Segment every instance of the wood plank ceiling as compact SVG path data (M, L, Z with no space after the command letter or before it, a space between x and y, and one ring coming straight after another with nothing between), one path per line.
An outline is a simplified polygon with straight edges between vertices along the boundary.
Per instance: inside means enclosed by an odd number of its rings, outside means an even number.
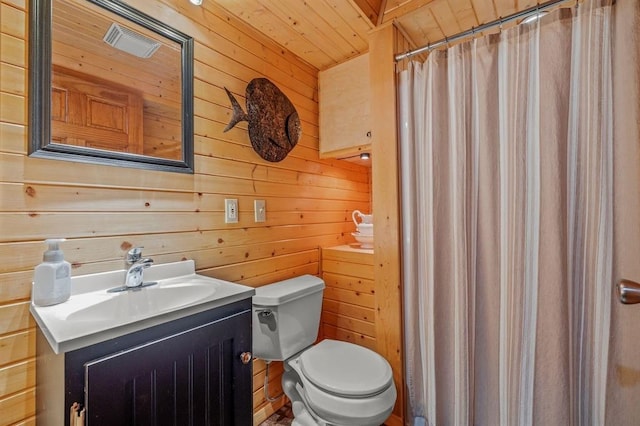
M266 35L318 69L323 70L367 51L368 47L368 32L393 20L415 47L431 43L536 5L544 2L535 0L212 0L229 12Z

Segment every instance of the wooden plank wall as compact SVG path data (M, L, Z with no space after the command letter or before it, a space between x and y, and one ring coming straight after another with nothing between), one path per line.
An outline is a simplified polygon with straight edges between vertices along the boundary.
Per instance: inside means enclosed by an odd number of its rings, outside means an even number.
M144 246L144 253L161 263L193 258L200 273L257 286L305 273L319 274L319 247L339 245L351 241L351 210L370 211L370 170L350 162L318 159L317 70L207 1L202 8L180 0L129 0L133 6L195 37L195 175L167 173L29 158L27 154L27 99L28 0L0 0L1 14L0 49L0 300L0 425L35 425L35 340L34 323L28 312L33 267L40 262L45 238L59 236L69 238L62 246L76 275L123 268L123 256L131 246ZM266 163L251 148L244 123L229 132L222 133L231 113L223 85L230 89L243 105L245 87L253 77L268 77L285 92L297 108L302 121L303 137L297 146L282 163ZM254 420L258 423L276 408L261 400L261 362L255 368ZM239 199L239 224L223 224L223 199L231 197ZM255 198L266 199L267 219L265 224L254 224L252 206Z
M322 337L359 344L372 350L376 351L375 314L375 287L373 273L373 252L364 250L351 250L345 246L322 249L322 277L326 285L323 296L322 325Z

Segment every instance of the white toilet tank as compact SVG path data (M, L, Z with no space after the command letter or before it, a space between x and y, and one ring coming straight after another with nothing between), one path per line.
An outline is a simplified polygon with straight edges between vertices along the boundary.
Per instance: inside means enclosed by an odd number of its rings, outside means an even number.
M323 280L310 274L297 277L256 288L256 292L252 299L253 309L252 331L253 337L253 356L267 361L278 360L284 360L310 346L317 340L322 302L322 295L325 285Z

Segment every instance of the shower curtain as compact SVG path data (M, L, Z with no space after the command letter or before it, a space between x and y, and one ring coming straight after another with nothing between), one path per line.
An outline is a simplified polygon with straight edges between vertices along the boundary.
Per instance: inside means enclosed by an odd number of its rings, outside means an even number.
M413 63L399 75L399 88L402 189L406 383L410 418L425 418L428 425L604 425L612 290L613 190L611 4L609 0L582 1L579 6L554 12L535 23L522 25L440 51L431 52L425 63Z

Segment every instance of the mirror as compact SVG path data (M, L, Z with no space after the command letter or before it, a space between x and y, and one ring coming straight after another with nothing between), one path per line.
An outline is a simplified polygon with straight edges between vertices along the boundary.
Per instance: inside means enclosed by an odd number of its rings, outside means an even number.
M193 39L159 21L116 0L31 0L30 5L30 156L188 173L193 173Z

